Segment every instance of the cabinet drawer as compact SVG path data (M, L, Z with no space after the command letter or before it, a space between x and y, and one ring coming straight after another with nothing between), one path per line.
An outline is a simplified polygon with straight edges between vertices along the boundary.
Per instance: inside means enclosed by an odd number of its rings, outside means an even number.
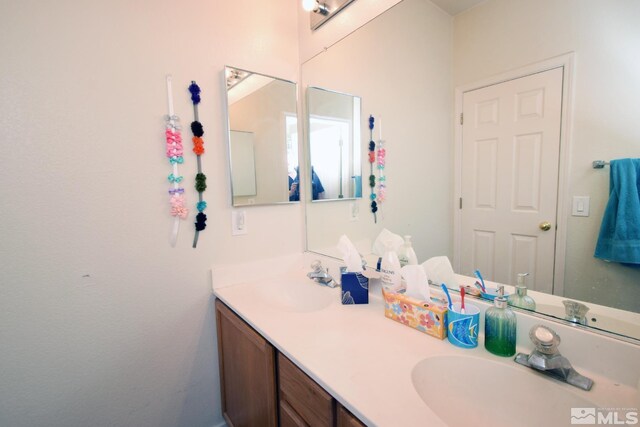
M308 427L308 424L304 422L304 421L286 401L282 400L280 402L280 427Z
M298 368L289 360L281 354L278 354L279 377L280 399L285 401L304 421L311 426L332 426L334 422L335 405L332 397L310 378Z
M337 406L337 427L364 427L365 425L345 408L339 404Z

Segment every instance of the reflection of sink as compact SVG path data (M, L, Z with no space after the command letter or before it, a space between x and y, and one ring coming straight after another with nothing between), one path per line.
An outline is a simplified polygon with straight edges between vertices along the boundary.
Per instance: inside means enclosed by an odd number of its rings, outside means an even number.
M339 300L339 294L336 290L319 285L310 281L292 280L285 279L265 282L258 287L257 295L266 305L278 310L290 312L308 312L320 310Z
M451 426L489 425L494 426L540 426L545 425L562 426L571 424L571 408L592 408L598 405L566 388L572 386L557 383L538 374L509 365L510 359L501 362L473 357L451 355L427 358L418 363L412 371L412 383L422 399L443 421ZM577 391L584 395L588 393Z

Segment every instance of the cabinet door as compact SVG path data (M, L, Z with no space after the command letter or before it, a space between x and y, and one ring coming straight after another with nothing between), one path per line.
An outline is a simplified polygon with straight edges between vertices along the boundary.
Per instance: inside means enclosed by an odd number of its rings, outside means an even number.
M215 300L216 313L223 416L230 427L277 427L277 409L275 367L274 361L275 355L274 348L262 337L220 301Z
M337 406L337 427L364 427L365 425L345 408L338 403Z
M314 427L329 427L334 426L335 401L327 392L283 355L279 353L278 356L279 378L280 400L286 402L300 417L307 424Z

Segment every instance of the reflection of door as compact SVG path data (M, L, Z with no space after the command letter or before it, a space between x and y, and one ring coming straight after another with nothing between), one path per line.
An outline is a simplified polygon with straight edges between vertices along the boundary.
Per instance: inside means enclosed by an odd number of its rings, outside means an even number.
M349 198L353 197L351 178L353 174L353 165L351 153L352 149L351 130L351 123L346 119L312 116L309 119L310 147L310 156L314 170L324 189L324 198L328 199Z
M558 181L558 170L560 139L563 68L550 70L464 93L463 98L462 156L461 264L462 274L471 275L478 268L488 280L515 285L517 273L528 272L531 276L527 281L529 288L550 293L553 289L553 279ZM550 223L550 228L544 231L544 223Z

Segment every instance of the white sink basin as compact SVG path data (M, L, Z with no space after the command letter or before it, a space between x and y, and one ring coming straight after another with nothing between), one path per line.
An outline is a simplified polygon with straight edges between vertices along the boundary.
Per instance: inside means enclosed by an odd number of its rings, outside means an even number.
M412 382L421 399L446 423L451 426L555 426L571 426L571 408L593 408L598 406L592 400L589 392L585 392L569 385L560 383L512 362L511 358L506 358L502 362L470 356L450 355L427 358L418 363L412 370Z
M292 312L311 312L320 310L327 307L333 303L338 302L340 297L339 290L326 287L315 283L310 280L304 281L293 279L283 279L281 280L269 280L259 286L256 296L267 306L279 311Z

